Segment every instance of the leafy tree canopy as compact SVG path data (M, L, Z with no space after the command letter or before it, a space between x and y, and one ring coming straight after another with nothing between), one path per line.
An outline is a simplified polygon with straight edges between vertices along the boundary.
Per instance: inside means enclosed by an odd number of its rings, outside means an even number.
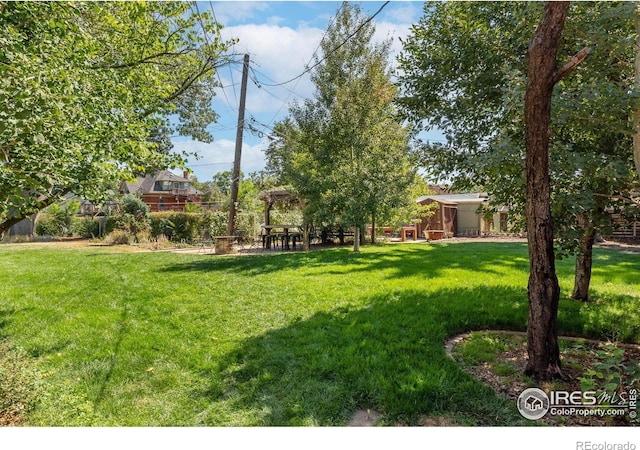
M0 112L0 233L23 217L36 212L71 191L81 196L98 199L118 180L141 174L153 169L180 166L185 156L171 153L168 137L174 131L204 141L213 140L205 128L217 117L210 107L217 67L229 60L223 55L231 44L220 39L220 27L207 12L199 13L195 3L174 2L0 2L0 104L5 105Z
M524 96L528 47L544 5L540 2L430 2L425 4L423 16L404 43L404 50L400 58L403 111L419 129L437 128L444 131L448 144L428 144L424 146L423 164L431 176L450 179L461 189L482 189L491 192L495 205L508 205L513 217L524 217ZM587 59L557 85L554 91L551 128L551 168L554 219L566 251L574 251L577 237L584 231L575 218L582 214L591 215L591 224L605 208L619 205L618 200L628 196L633 183L631 138L633 131L630 118L638 97L634 85L635 4L614 2L576 2L571 5L558 52L565 60L586 47L590 50Z

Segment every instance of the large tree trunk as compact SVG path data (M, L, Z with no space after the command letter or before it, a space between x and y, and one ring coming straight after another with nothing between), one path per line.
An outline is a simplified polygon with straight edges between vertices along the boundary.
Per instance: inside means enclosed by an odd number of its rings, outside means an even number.
M34 205L22 211L18 210L10 210L6 219L0 223L0 241L4 239L5 234L9 232L12 227L26 218L28 218L35 214L39 213L43 209L51 205L66 195L69 191L67 188L56 195L48 196L43 195L39 197Z
M22 221L24 218L20 216L21 217L11 217L1 223L0 224L0 240L1 242L4 238L6 233L8 233L12 227Z
M578 220L585 230L579 241L580 250L576 257L574 286L571 298L585 302L589 299L588 295L592 271L593 253L593 247L595 239L596 230L586 217L580 216Z
M525 99L525 130L526 146L527 204L526 208L530 266L530 273L528 285L529 312L527 329L528 361L525 373L541 380L548 380L562 375L557 333L557 315L560 289L555 271L553 223L551 214L549 164L549 141L551 110L551 99L556 79L556 59L557 49L569 6L569 2L548 2L545 6L543 16L530 44Z
M375 230L376 228L375 213L372 213L372 217L371 224L372 222L371 231L371 243L372 245L376 243L376 238L375 236L376 232Z
M635 130L633 138L633 152L635 165L638 176L640 176L640 104L634 112L633 118ZM640 90L640 2L636 8L636 16L635 20L636 26L636 48L635 63L635 87Z
M360 232L361 230L359 225L356 225L354 229L354 246L353 251L357 253L360 252Z

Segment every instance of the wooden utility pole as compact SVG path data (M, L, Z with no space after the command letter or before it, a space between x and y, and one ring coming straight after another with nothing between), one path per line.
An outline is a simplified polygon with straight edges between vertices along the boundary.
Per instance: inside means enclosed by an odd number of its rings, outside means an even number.
M228 236L235 236L235 231L236 211L238 199L239 182L242 144L243 140L244 119L246 99L247 82L249 65L249 55L245 53L244 58L240 100L238 118L237 131L235 147L235 154L233 171L231 189L231 198L228 228Z

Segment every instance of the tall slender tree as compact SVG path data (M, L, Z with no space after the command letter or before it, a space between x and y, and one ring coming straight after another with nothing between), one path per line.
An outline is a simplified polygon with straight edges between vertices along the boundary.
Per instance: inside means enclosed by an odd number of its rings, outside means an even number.
M337 224L355 228L354 250L358 251L360 231L366 223L384 217L390 209L410 201L407 194L415 172L408 143L408 130L403 127L394 105L397 90L390 80L389 57L389 42L372 44L374 27L370 20L364 17L357 5L345 2L320 44L321 53L316 58L311 78L316 87L315 97L301 105L293 105L290 109L290 118L276 127L281 139L270 146L266 156L271 167L277 170L284 183L293 185L304 199L308 218L318 223Z
M557 73L557 50L570 2L546 3L541 21L534 35L529 48L525 102L525 118L527 205L526 213L529 250L530 271L528 287L529 311L527 331L528 361L525 373L541 379L551 379L561 374L561 365L558 341L557 314L560 294L560 290L555 270L553 223L551 212L551 189L549 177L549 133L551 117L551 101L554 87L559 80Z
M452 177L460 189L480 188L491 192L496 205L508 205L513 217L525 216L524 141L523 105L526 70L524 55L542 7L541 3L430 3L425 6L425 14L405 44L405 50L401 58L404 109L420 127L435 126L446 131L448 145L425 145L425 165L434 175ZM635 105L632 76L634 54L632 37L635 5L627 3L573 3L566 32L561 41L562 54L570 54L583 46L592 46L588 64L582 64L570 78L562 80L554 95L551 138L551 166L553 213L561 255L579 254L577 272L589 273L589 235L607 228L610 218L601 211L622 207L621 198L628 198L633 181L630 139L632 128L628 119ZM588 291L587 277L576 277L580 292ZM576 298L586 300L586 296L577 293Z
M527 79L528 46L544 7L543 3L457 2L430 2L425 5L425 13L404 44L404 50L400 59L403 109L419 129L437 127L445 132L447 144L425 145L424 164L432 175L453 178L459 188L480 188L491 192L495 205L507 205L513 217L526 217L526 171L524 98ZM550 166L552 216L555 227L554 232L563 254L577 253L575 298L587 299L588 277L579 274L590 274L591 235L605 227L609 218L601 212L618 205L618 199L629 195L632 162L630 140L632 129L628 118L635 104L632 78L633 68L633 17L635 5L627 3L571 3L565 32L558 43L561 59L587 46L592 48L588 61L578 66L571 76L561 79L553 92L550 131Z

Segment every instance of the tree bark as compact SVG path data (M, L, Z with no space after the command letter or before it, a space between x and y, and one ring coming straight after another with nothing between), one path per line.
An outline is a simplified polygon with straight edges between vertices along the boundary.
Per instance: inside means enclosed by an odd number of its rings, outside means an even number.
M305 251L309 251L310 249L310 242L309 223L305 221L303 227L303 250Z
M640 106L634 111L633 118L635 132L633 136L633 153L636 170L639 177L640 177ZM636 17L635 21L637 37L636 38L635 75L635 85L636 89L640 89L640 4L638 4L636 8Z
M558 338L557 315L560 291L555 269L553 222L551 214L549 163L549 144L552 94L556 77L556 60L557 48L569 7L569 2L547 2L544 8L543 16L530 44L525 99L525 134L526 144L527 204L526 209L530 267L528 287L529 312L527 329L528 361L525 373L540 380L548 380L562 376Z
M21 216L19 217L12 217L0 223L0 240L1 242L4 238L6 233L8 233L11 228L12 227L20 222L25 219Z
M360 226L356 225L354 229L354 246L353 251L357 253L360 252Z
M49 197L43 195L38 198L36 204L31 208L25 211L18 211L20 210L9 211L8 217L4 221L0 222L0 241L4 239L6 233L10 231L11 227L34 214L36 214L45 208L51 205L66 195L71 190L65 189L55 195L47 196Z
M578 220L584 226L585 230L579 241L580 249L576 257L574 286L571 298L585 302L589 300L588 295L592 271L593 255L593 245L595 240L596 230L586 217L582 216Z
M376 223L375 222L375 213L372 213L372 218L371 237L371 243L372 245L376 243L375 232Z

